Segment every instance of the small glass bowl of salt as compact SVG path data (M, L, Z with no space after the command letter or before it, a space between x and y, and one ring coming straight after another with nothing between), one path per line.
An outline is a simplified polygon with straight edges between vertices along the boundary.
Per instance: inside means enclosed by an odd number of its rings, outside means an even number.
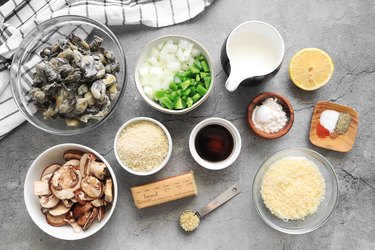
M248 112L247 116L249 125L252 131L259 136L265 139L274 139L279 138L286 134L291 128L293 124L294 120L294 111L290 101L286 98L278 94L271 92L264 92L255 97L251 102L248 107Z

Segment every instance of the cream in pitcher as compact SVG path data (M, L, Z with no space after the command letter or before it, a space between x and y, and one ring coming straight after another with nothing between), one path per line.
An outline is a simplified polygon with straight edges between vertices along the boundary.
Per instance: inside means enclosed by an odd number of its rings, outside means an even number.
M229 60L231 71L225 85L228 91L232 91L236 90L240 83L244 80L256 77L260 82L270 78L269 75L278 69L281 64L284 54L284 44L282 38L275 28L263 22L255 21L250 21L240 25L231 32L227 40L226 47L226 52Z

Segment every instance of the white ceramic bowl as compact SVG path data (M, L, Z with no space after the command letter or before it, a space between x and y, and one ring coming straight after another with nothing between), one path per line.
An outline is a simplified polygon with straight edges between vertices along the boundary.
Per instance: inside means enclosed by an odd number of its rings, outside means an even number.
M127 121L127 122L123 124L117 132L115 137L114 144L114 150L116 158L119 164L127 171L132 174L140 176L146 176L151 175L161 170L166 165L169 160L171 156L173 146L172 141L171 135L170 134L166 127L158 121L154 119L147 117L137 117ZM163 130L167 137L169 146L167 155L166 157L159 166L147 172L143 172L135 171L123 163L120 158L117 151L117 142L120 135L123 130L124 129L131 124L140 121L149 121L154 123L159 126Z
M239 155L241 150L241 137L236 127L232 123L225 119L216 117L212 117L204 120L197 124L193 129L190 135L189 142L189 146L190 152L193 157L198 164L205 168L212 170L220 170L226 168L235 162ZM202 128L209 125L220 125L224 127L229 130L233 137L234 145L232 152L227 159L217 162L211 162L201 158L197 152L195 145L195 140L198 133Z
M167 35L155 39L145 46L141 52L136 65L135 72L135 81L137 89L140 94L147 104L153 108L164 113L173 114L184 114L196 108L204 102L212 92L214 85L214 77L215 79L214 66L213 62L208 52L200 43L188 37L180 35ZM148 56L151 49L161 42L169 41L167 40L172 39L173 41L177 41L180 39L184 39L194 44L194 47L199 49L202 51L202 55L205 57L210 69L211 84L206 94L189 108L187 108L180 110L171 110L163 107L157 102L148 97L144 92L143 88L140 82L139 69L142 64L147 56Z
M118 195L118 188L115 175L109 163L105 159L104 157L94 150L88 147L79 144L69 143L65 143L54 146L44 151L34 160L27 173L24 186L24 198L27 210L34 223L44 232L56 238L66 240L79 240L91 236L101 229L109 220L115 208ZM44 215L41 211L41 206L39 202L38 197L33 194L33 182L40 179L43 170L49 165L56 163L64 163L63 153L68 150L79 150L85 152L90 152L94 154L104 163L105 163L112 178L113 182L113 190L114 192L112 204L107 207L104 219L99 224L96 219L91 227L85 231L79 233L75 233L70 225L58 227L53 227L47 223Z

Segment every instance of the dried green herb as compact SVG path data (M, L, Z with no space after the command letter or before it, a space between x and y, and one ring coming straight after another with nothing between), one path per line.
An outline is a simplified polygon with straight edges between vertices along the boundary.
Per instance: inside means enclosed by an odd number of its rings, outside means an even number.
M351 120L351 118L349 114L345 112L340 112L337 124L336 125L335 130L334 130L337 134L342 135L346 133L348 131Z

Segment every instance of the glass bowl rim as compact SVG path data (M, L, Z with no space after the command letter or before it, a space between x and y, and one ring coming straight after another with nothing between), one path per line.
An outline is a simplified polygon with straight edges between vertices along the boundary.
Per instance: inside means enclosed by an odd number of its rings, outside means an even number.
M56 135L67 136L81 134L96 128L105 122L112 114L122 99L124 95L127 84L126 85L127 77L127 66L125 54L121 44L116 35L105 25L91 18L77 15L60 15L62 16L54 17L42 22L32 29L21 42L13 55L12 61L10 67L10 86L12 95L18 109L26 120L35 127L45 132ZM23 104L17 99L20 95L18 92L19 72L14 72L13 67L15 65L20 65L25 53L22 49L29 44L34 42L36 38L34 34L45 27L50 27L51 23L55 23L57 19L58 22L77 21L98 29L104 32L113 42L120 53L120 60L124 67L123 71L124 77L123 75L122 87L115 102L109 110L107 115L100 120L88 126L75 129L56 129L50 126L44 127L40 125L30 118L32 116L23 110Z
M311 232L317 229L327 222L327 221L334 211L337 206L339 199L339 191L338 178L336 173L333 167L329 161L325 157L319 153L311 149L299 147L290 147L278 151L272 154L264 160L256 172L253 180L252 187L252 200L256 210L259 216L267 225L276 230L283 233L294 235L303 234ZM255 200L256 194L255 182L260 172L264 167L266 162L267 162L271 159L277 155L292 150L306 152L310 153L313 155L318 157L331 174L330 175L334 183L335 188L332 190L336 189L336 195L335 193L336 198L333 206L331 210L325 215L323 220L318 224L314 226L309 228L297 229L286 229L275 224L268 220L261 212L258 204Z

